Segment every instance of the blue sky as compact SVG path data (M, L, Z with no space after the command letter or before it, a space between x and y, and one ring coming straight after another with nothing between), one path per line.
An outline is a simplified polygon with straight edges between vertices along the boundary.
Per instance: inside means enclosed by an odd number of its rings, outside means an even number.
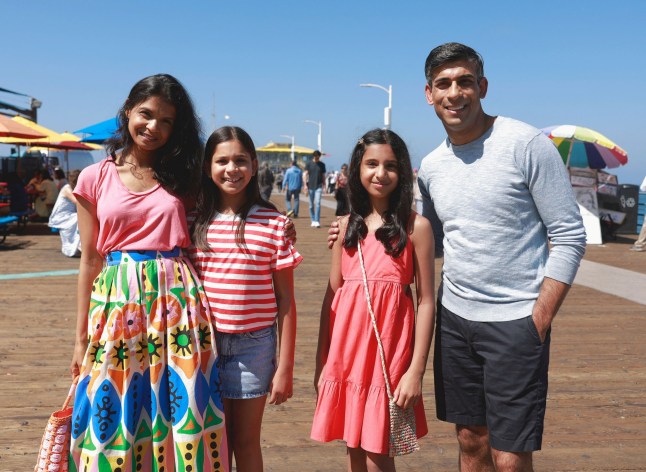
M323 121L323 148L332 169L347 159L357 138L370 128L382 126L387 94L377 89L360 88L358 84L368 82L393 87L392 128L407 141L415 165L446 136L443 128L424 98L423 64L430 49L443 42L456 41L471 45L483 55L490 89L483 105L487 113L515 117L538 127L560 124L576 124L597 130L628 151L629 165L613 170L621 183L640 183L646 173L645 92L646 2L621 0L611 2L577 1L404 1L217 1L113 0L106 2L67 0L63 2L3 0L0 5L3 20L0 62L0 87L25 93L43 101L38 122L57 131L72 131L115 115L132 85L142 77L163 71L179 77L192 95L206 131L228 123L244 127L258 146L285 139L279 135L294 135L298 145L316 148L317 128L303 120Z

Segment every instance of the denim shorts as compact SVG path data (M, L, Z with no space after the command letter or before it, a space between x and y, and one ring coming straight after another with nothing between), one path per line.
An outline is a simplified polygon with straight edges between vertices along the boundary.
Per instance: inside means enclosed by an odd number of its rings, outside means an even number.
M270 385L276 368L276 344L277 338L276 325L251 332L237 333L228 333L216 332L216 340L218 351L218 367L220 376L222 397L228 399L247 399L260 397L268 394Z

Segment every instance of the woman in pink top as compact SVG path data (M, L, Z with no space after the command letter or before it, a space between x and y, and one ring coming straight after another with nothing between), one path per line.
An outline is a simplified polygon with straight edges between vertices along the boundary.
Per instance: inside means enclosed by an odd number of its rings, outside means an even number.
M74 192L78 202L78 223L83 247L78 284L78 307L75 348L71 368L72 376L79 376L74 409L70 460L75 463L74 470L129 471L151 471L229 470L213 329L203 287L189 261L182 252L190 243L183 200L193 200L199 186L202 163L198 121L190 98L181 84L172 76L161 74L140 80L132 89L118 116L120 128L107 147L110 157L85 169L81 174Z

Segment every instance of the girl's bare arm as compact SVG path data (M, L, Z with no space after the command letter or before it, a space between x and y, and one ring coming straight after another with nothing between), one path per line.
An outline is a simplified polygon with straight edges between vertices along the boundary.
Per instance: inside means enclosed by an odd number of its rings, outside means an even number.
M418 306L417 311L414 335L414 348L410 366L400 381L393 395L396 402L401 408L407 408L418 402L422 395L422 383L428 359L435 321L434 271L434 242L432 229L429 220L416 214L411 239L414 250L415 280Z
M332 256L329 281L322 305L320 319L319 333L316 360L314 383L315 390L318 392L320 378L327 360L330 342L330 308L336 292L342 285L343 281L341 269L342 241L337 240L332 247ZM344 233L347 225L348 218L344 217L340 219L341 229Z
M279 341L279 356L278 365L270 389L269 403L278 405L287 401L293 394L293 375L296 333L296 310L294 298L293 267L274 272L273 280L278 309L277 317Z

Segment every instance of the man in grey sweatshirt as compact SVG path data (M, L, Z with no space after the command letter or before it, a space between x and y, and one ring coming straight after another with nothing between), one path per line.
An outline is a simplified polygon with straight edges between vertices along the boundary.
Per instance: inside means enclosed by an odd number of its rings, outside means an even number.
M426 61L426 96L445 128L448 138L422 161L418 179L426 215L436 211L444 231L444 266L438 306L434 364L437 413L439 419L455 423L460 450L460 471L532 471L532 451L540 450L547 393L550 335L550 326L573 281L585 248L585 232L565 167L554 145L540 130L510 118L490 116L483 111L480 101L486 96L488 83L484 75L482 57L471 48L457 43L447 43L432 50Z

